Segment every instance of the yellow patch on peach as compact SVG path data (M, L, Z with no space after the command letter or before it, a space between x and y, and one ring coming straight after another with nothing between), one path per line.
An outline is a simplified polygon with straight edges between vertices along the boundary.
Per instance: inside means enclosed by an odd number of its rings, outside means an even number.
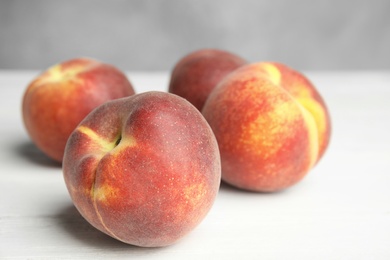
M97 201L101 202L102 203L107 203L109 199L113 199L117 197L118 195L118 189L110 185L106 184L94 189L92 189L92 198L93 198Z
M277 67L270 63L267 63L265 62L260 64L261 68L266 72L269 77L270 80L276 85L280 85L281 79L281 73Z
M259 88L256 82L248 82L245 88L241 93L241 98L245 99L249 96L264 95L268 97L278 97L273 99L269 109L257 115L253 116L250 111L246 113L246 118L255 118L249 121L243 120L245 122L241 126L241 134L237 143L243 146L245 150L253 154L261 154L262 158L266 159L279 151L283 144L280 140L288 136L291 132L289 127L296 122L302 119L302 113L299 104L282 88L276 85L266 90L262 88ZM258 149L258 147L262 147L265 149ZM273 86L273 81L269 83ZM269 68L273 67L270 63Z
M326 113L322 105L315 100L316 99L308 98L299 98L298 101L312 116L314 119L318 133L318 141L320 146L324 143L325 133L326 132L328 127L326 117Z
M95 148L97 148L102 152L108 152L115 148L117 139L113 140L106 140L104 137L100 136L93 130L92 129L85 126L79 126L76 130L88 136Z
M289 134L289 124L297 120L301 117L300 111L294 102L277 102L281 104L275 105L274 110L273 110L265 114L261 114L253 121L246 125L242 125L243 133L243 137L239 142L245 145L252 150L252 153L257 154L262 154L262 157L266 159L270 156L274 155L280 148L283 144L280 140L281 137ZM262 147L267 149L256 149L256 147Z
M48 73L46 79L49 79L54 81L61 80L64 78L65 74L62 69L62 67L59 63L48 70ZM68 75L69 76L71 75L68 70L67 76Z
M77 83L82 83L82 79L80 77L76 77L77 74L83 71L85 71L85 66L81 64L79 65L75 64L74 66L70 67L65 67L61 64L57 64L48 69L38 80L38 84L44 84L50 82L62 82L70 80Z
M183 195L186 201L191 201L191 203L196 204L203 200L203 198L205 195L207 190L205 186L202 182L198 182L200 183L195 183L184 188L183 193Z
M294 85L296 90L292 89L289 91L295 91L291 93L294 97L298 99L301 98L313 98L313 94L311 90L306 86L300 84L296 84Z
M136 139L132 136L130 135L126 135L128 136L121 137L123 138L117 143L121 145L117 145L111 152L111 154L114 154L119 152L123 150L123 149L127 149L133 147L137 145Z
M194 182L187 186L183 189L180 195L183 200L183 202L176 205L175 214L178 216L185 216L189 210L190 211L191 211L197 208L201 207L202 204L209 195L207 193L207 188L205 184L201 182L197 183ZM198 216L199 218L203 215L202 214L198 214L196 218L194 214L192 221L197 222L199 221ZM197 212L200 213L202 212Z
M309 169L313 167L316 162L318 158L319 152L319 138L318 127L315 119L311 113L302 106L300 105L304 119L305 122L307 126L308 131L309 145L310 164L308 168Z

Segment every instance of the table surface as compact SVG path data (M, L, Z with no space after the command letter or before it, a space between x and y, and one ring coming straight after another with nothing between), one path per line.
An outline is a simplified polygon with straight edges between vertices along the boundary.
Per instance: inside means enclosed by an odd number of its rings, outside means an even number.
M238 259L330 259L390 259L390 75L390 71L324 72L306 72L326 101L332 117L333 131L330 146L323 158L302 182L285 191L271 194L263 194L246 192L222 185L214 205L210 212L199 226L175 245L163 248L140 248L116 241L90 226L80 215L74 207L67 192L60 167L48 159L31 143L23 126L21 115L21 99L27 84L37 75L37 71L0 71L0 185L0 259L133 259ZM153 90L166 91L170 73L162 72L144 73L131 71L128 75L138 93Z

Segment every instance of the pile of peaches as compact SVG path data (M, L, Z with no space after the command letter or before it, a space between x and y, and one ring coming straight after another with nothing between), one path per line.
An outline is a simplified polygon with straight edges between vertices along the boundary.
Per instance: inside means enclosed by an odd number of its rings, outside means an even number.
M173 67L167 92L152 91L136 94L127 76L116 67L90 58L79 58L63 62L53 66L35 78L26 89L22 103L23 120L30 138L43 153L62 164L64 180L74 205L87 221L101 231L123 242L144 247L158 247L173 244L192 230L202 221L212 207L222 181L237 188L254 192L273 192L285 189L299 182L320 160L328 146L331 129L330 116L324 101L312 83L301 73L279 63L269 62L250 63L233 53L215 49L201 49L185 56Z

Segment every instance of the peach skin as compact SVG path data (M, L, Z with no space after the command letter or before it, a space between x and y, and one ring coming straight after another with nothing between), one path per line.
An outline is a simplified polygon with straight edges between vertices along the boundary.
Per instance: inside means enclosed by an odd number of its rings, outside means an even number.
M225 182L242 189L260 192L271 192L284 189L300 181L319 160L328 146L331 128L329 112L322 98L311 83L300 73L278 63L263 62L245 65L228 75L211 93L202 111L203 114L213 130L218 142L221 155L222 173L222 178Z
M200 49L185 56L176 64L172 72L169 87L169 92L180 96L186 99L194 105L199 110L201 110L208 96L212 90L226 75L243 65L247 63L244 59L232 53L226 51L215 49Z
M51 67L35 78L29 85L24 94L22 104L22 112L24 124L30 137L37 147L50 157L58 162L62 161L66 142L70 134L85 116L95 108L106 101L127 96L134 94L134 89L124 73L118 69L111 65L105 64L99 61L87 58L77 58L57 64Z
M85 118L70 136L66 147L63 165L64 179L71 197L76 207L85 219L98 229L114 238L129 244L144 247L160 247L173 244L196 227L208 213L217 195L220 183L221 173L220 157L217 143L211 129L199 111L186 100L175 95L162 92L147 92L108 102L96 109Z

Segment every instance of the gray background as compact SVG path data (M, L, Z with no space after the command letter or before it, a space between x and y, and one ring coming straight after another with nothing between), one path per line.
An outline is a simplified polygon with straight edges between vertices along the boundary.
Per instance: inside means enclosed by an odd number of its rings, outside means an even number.
M80 56L89 56L115 65L126 70L170 70L179 59L188 52L201 48L210 47L224 49L235 53L252 62L268 60L283 62L298 69L319 70L390 69L390 0L325 0L321 1L305 0L242 0L238 1L226 0L187 0L91 1L85 0L69 1L35 0L30 1L12 0L0 0L0 69L43 69L60 61Z

